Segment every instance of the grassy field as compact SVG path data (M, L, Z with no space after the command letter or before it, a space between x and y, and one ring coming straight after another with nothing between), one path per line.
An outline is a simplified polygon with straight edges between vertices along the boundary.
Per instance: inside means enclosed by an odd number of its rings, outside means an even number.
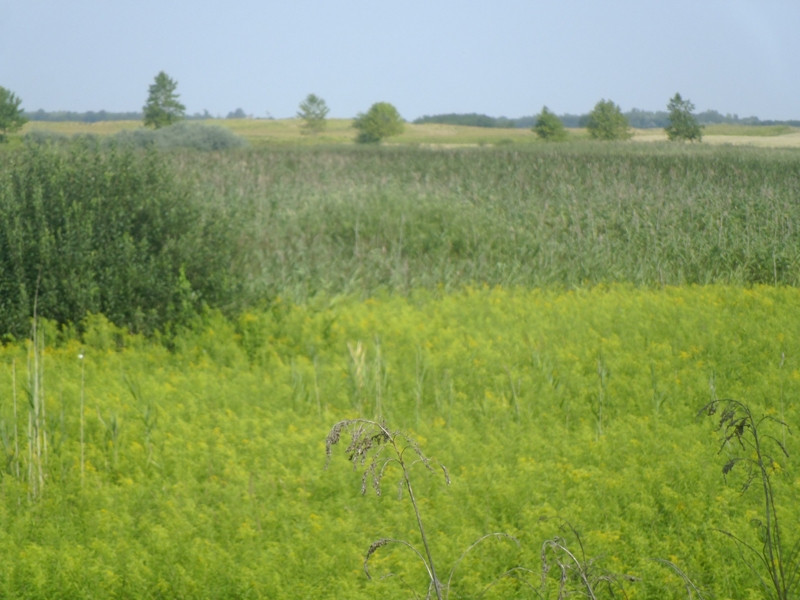
M34 291L40 318L31 332L4 337L0 352L0 543L0 595L5 598L414 598L432 594L426 541L445 595L451 598L790 598L797 594L800 484L797 468L800 376L800 157L795 150L731 146L573 142L553 145L527 141L493 144L470 136L508 133L425 126L406 144L372 147L335 143L351 134L345 122L333 125L326 143L298 143L295 122L238 122L230 126L264 125L263 144L221 152L113 152L87 144L6 149L0 168L0 309L26 308L23 283ZM328 458L325 441L335 423L354 418L381 419L413 440L404 458L431 457L410 470L418 516L396 460L370 471L372 451L390 451L380 435L359 455L346 430ZM133 305L112 324L101 308L156 287L168 303L160 330L134 334L146 309ZM744 402L754 411L752 423L721 403L712 417L698 414L709 402L728 398ZM46 314L56 297L66 306L88 306L85 312ZM780 564L789 595L779 596L769 574ZM150 264L176 276L174 284L155 279ZM137 236L157 226L168 243Z
M269 144L336 144L353 142L356 137L350 119L329 119L326 131L318 136L307 136L302 134L301 121L297 119L268 120L264 119L219 119L199 122L207 124L225 126L254 145ZM403 134L388 141L392 144L450 145L473 145L478 146L538 143L537 137L529 129L510 129L407 123ZM714 125L704 128L703 141L709 144L743 144L764 147L800 147L800 132L795 128L784 126L765 127L756 126ZM67 135L84 134L108 135L125 130L134 130L142 125L136 121L86 123L66 122L29 122L24 126L22 133L33 131L50 131ZM666 141L666 136L663 130L634 130L633 141ZM588 139L587 131L580 129L571 129L567 131L572 140Z
M450 471L450 485L418 465L412 474L434 551L445 574L472 542L488 532L506 532L520 544L491 540L468 556L453 579L452 597L473 597L506 570L518 564L532 571L522 579L504 578L484 598L538 598L542 543L560 536L575 553L582 543L594 577L607 572L636 579L618 579L630 598L686 598L682 579L654 558L670 561L687 573L708 598L761 597L762 590L721 528L757 545L753 519L764 518L757 488L740 496L738 478L726 484L721 469L737 448L720 448L714 420L695 415L714 396L742 398L757 411L796 424L800 376L797 289L693 287L646 290L618 285L566 293L518 289L481 289L437 296L423 293L366 300L341 299L324 306L275 303L269 311L244 313L234 322L210 315L179 337L175 350L125 335L96 317L80 342L44 328L42 428L37 435L27 397L33 362L24 346L3 348L0 360L1 417L6 465L0 489L1 547L8 559L0 573L0 589L5 598L98 597L284 598L407 598L426 589L424 569L412 553L390 548L375 555L371 567L376 577L392 571L402 577L369 581L360 568L370 543L385 536L420 543L406 498L397 498L398 473L389 471L383 482L384 496L360 495L361 479L337 448L326 470L324 438L335 421L358 416L386 418L389 426L401 428ZM792 460L781 459L775 494L791 541L796 539L800 486ZM800 448L794 435L784 438L792 459ZM557 579L550 579L544 597L556 597ZM559 519L565 519L581 534L578 541Z

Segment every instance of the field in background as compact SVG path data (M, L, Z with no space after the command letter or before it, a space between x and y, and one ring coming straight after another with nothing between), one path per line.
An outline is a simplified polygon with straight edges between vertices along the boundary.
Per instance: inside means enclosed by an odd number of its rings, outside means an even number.
M265 119L220 119L198 122L227 128L254 144L336 144L353 142L356 136L350 119L329 119L327 130L318 136L307 136L302 134L301 121L296 119L269 120ZM456 145L498 145L539 143L537 136L527 129L511 129L458 126L434 124L414 124L408 123L403 134L389 140L389 144ZM784 126L713 125L705 128L703 142L710 144L752 145L762 147L800 147L800 129ZM125 130L134 130L142 125L137 121L120 121L116 122L81 123L73 122L29 122L24 126L22 133L35 130L48 131L69 135L89 133L100 135L106 135ZM633 141L665 141L666 136L663 130L634 130ZM584 129L571 129L567 131L572 140L588 139L588 135Z

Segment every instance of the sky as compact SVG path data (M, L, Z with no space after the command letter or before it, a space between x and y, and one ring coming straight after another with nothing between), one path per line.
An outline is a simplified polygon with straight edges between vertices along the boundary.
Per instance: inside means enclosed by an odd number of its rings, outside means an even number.
M512 118L537 114L544 105L557 114L587 114L600 99L612 100L623 109L663 110L677 91L697 109L777 120L800 119L800 0L307 0L0 0L0 84L21 99L24 111L141 111L156 75L162 70L177 82L177 91L188 115L205 112L222 117L239 108L256 117L295 117L300 103L311 92L323 98L330 109L329 117L350 118L380 101L391 102L406 120L441 113L479 113Z

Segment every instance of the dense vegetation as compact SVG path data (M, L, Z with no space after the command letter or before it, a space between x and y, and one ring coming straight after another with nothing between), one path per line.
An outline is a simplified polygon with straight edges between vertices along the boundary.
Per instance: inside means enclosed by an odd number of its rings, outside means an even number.
M250 292L258 297L280 296L301 301L319 294L373 294L378 290L406 292L421 287L451 290L470 284L572 287L620 280L646 286L714 283L798 285L799 281L800 233L795 225L800 217L794 191L800 183L796 152L760 152L746 149L619 146L603 148L588 144L555 148L434 150L405 148L266 150L197 158L183 169L203 195L250 216L241 231Z
M378 290L406 292L419 287L457 289L465 285L575 286L621 281L650 286L717 283L798 285L800 281L800 207L794 199L800 180L796 152L762 152L746 149L571 145L559 148L446 150L330 148L246 150L221 154L160 154L122 149L107 151L88 142L70 147L30 146L3 163L0 193L4 332L23 333L38 293L38 314L63 322L78 322L88 312L101 312L120 326L146 331L165 326L184 302L220 307L245 306L278 296L300 301L322 294L373 294Z
M88 313L102 313L115 322L133 330L151 332L183 318L186 310L194 311L203 304L219 305L230 291L226 269L232 258L225 222L219 217L217 207L201 206L185 187L177 184L173 172L156 152L143 153L113 148L106 152L91 141L62 147L32 146L8 155L0 175L0 328L3 334L24 335L29 331L29 318L36 314L67 324L80 322Z
M5 149L0 160L0 296L5 342L0 353L0 548L8 559L0 572L0 596L11 598L283 598L406 598L426 592L423 564L402 545L369 547L380 538L420 541L407 497L396 498L397 472L387 471L380 498L361 496L361 478L335 449L326 471L325 436L336 421L359 417L385 419L448 469L451 484L415 465L414 488L441 573L455 565L449 597L556 598L563 592L556 561L542 581L542 552L570 548L581 560L564 573L570 592L580 592L582 574L597 583L598 597L687 598L687 590L707 598L773 598L765 566L734 538L755 549L763 546L764 499L757 485L741 493L748 474L730 465L741 453L735 436L722 445L716 426L731 416L696 417L707 402L732 397L746 402L761 421L765 442L783 445L762 465L772 484L786 549L796 548L800 490L796 467L799 440L779 423L797 424L800 387L800 213L800 154L792 151L656 144L533 144L525 148L308 147L242 148L213 152L108 146L87 139ZM492 531L515 536L489 538L459 560L471 543ZM783 558L796 583L800 565L788 551ZM373 581L361 569L368 552Z

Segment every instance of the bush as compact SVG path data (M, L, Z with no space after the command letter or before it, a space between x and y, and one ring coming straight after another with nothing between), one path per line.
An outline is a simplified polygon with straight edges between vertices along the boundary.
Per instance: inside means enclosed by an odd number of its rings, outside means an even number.
M359 114L355 120L354 127L360 132L356 140L360 143L380 143L383 139L403 133L404 125L403 121L397 110L392 104L384 102L379 102L372 105L368 112Z
M674 97L670 99L668 106L669 114L669 123L665 130L670 141L696 141L700 142L702 139L702 128L697 121L696 117L692 113L694 106L688 99L684 100L678 92Z
M105 152L92 140L80 140L61 145L28 145L12 155L0 173L0 334L25 335L33 312L63 324L79 322L87 313L104 313L114 324L147 333L185 317L205 303L218 303L225 297L230 261L230 246L223 232L230 229L192 199L188 189L178 184L166 162L155 151L143 152L113 147Z
M155 130L143 129L121 132L114 137L114 142L139 148L156 147L160 149L170 149L183 148L204 151L218 151L245 146L245 140L228 129L218 126L212 126L182 121L173 125Z
M64 134L46 130L33 130L23 134L23 140L27 143L40 145L52 143L62 143L68 140L70 138Z
M549 141L564 141L567 137L567 133L561 120L545 106L540 113L532 130L536 133L539 138Z
M89 144L102 143L105 148L120 147L142 149L154 148L163 150L184 149L203 151L219 151L246 146L246 141L225 127L182 121L172 125L154 130L145 128L121 131L112 136L103 138L90 134L78 134L71 136L47 130L35 130L24 134L24 140L29 143L41 145L52 144L61 144L70 145L76 142L91 143Z
M610 100L601 100L595 106L588 118L587 127L592 138L608 141L617 140L625 140L631 138L632 134L629 130L629 124L626 118L621 111L620 107Z

